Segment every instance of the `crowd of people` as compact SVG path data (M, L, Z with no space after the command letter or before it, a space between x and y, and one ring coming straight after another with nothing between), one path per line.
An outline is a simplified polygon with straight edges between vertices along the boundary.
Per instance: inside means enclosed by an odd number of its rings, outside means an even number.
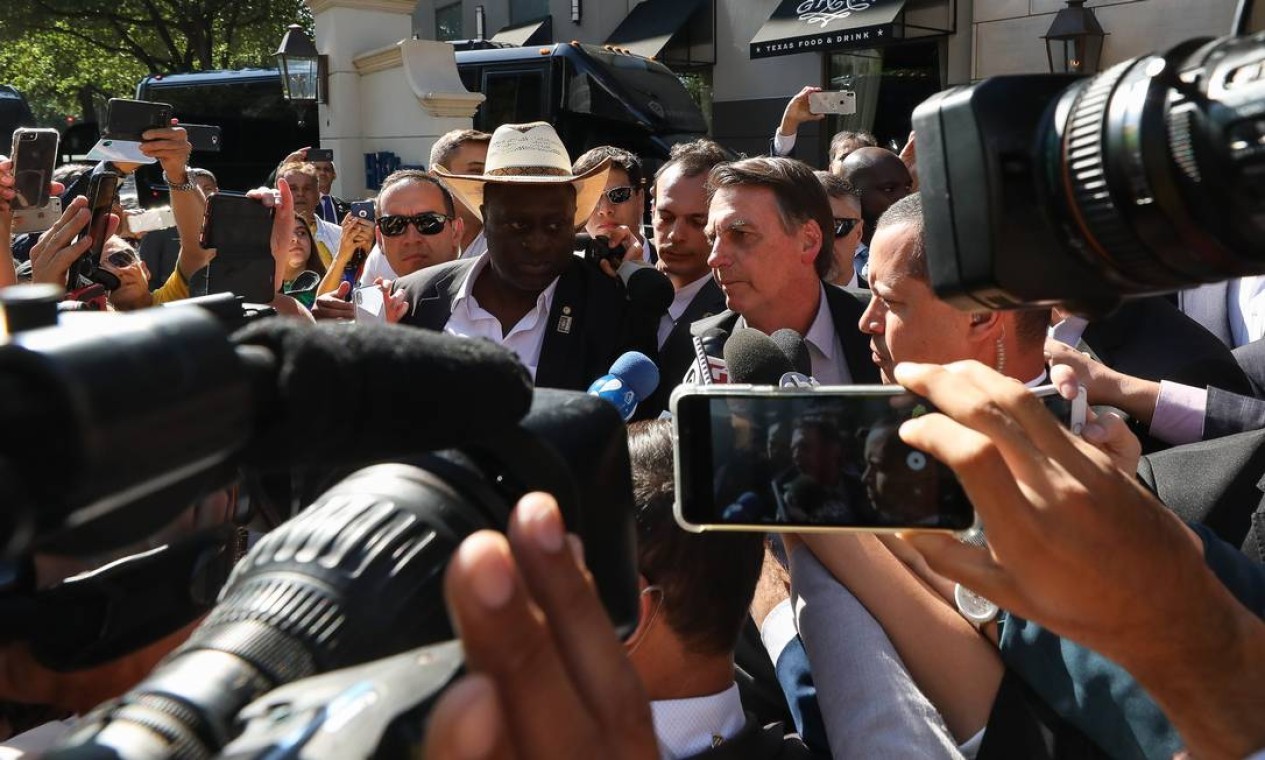
M247 194L274 211L271 235L277 319L358 320L357 293L380 291L381 321L493 342L515 353L538 386L583 391L628 350L654 359L662 381L627 428L636 517L639 623L620 642L587 579L582 551L547 493L522 498L505 533L478 532L463 543L448 566L445 591L472 671L443 695L429 719L425 748L429 757L900 758L1230 758L1265 757L1265 379L1265 276L1128 302L1107 318L1088 320L1063 310L963 311L940 299L930 285L924 203L917 191L916 135L897 153L863 132L835 134L824 170L790 158L798 126L812 119L808 86L790 99L765 157L739 157L708 139L679 144L657 165L612 144L573 157L548 123L500 125L493 134L461 129L436 140L427 167L386 176L367 211L333 194L334 162L307 160L307 147L279 159L272 183ZM823 385L897 383L925 397L940 411L901 425L899 438L953 468L987 532L972 544L940 533L689 533L677 527L670 394L696 363L695 338L744 328L802 335L812 376ZM201 223L216 177L192 166L185 130L177 125L145 132L141 150L162 167L175 227L133 234L122 206L112 215L99 266L120 280L107 299L115 311L147 309L204 293L218 252L201 246ZM19 646L0 650L0 692L12 748L53 741L77 715L132 685L188 633L188 626L109 666L73 674L44 670ZM77 293L70 266L92 245L83 178L92 166L64 166L52 187L66 209L48 231L11 236L12 162L0 156L0 286L39 282ZM1060 426L1028 389L1050 383L1095 405L1080 436ZM88 560L36 557L44 587L89 566ZM232 520L233 488L182 524ZM585 232L609 253L597 260L581 251L576 233ZM646 270L672 287L668 304L643 284Z

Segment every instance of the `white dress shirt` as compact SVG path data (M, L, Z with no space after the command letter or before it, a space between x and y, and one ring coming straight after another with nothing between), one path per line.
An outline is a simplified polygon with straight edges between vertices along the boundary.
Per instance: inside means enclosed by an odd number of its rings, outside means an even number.
M660 750L660 757L669 760L691 757L712 748L722 741L731 739L741 731L746 721L736 682L724 691L710 696L686 699L652 701L651 705L654 727Z
M460 259L465 259L477 257L487 250L487 242L482 229L466 248L461 251L458 257Z
M828 303L824 283L820 291L819 307L813 322L804 338L809 350L812 366L812 375L821 385L842 385L851 383L852 379Z
M780 130L775 130L773 138L773 151L778 156L789 156L797 143L797 134L787 135L783 135Z
M1051 338L1073 348L1077 348L1083 338L1083 334L1089 323L1085 318L1070 314L1049 328L1047 334Z
M361 288L373 284L376 278L380 277L384 279L393 281L398 278L385 255L381 251L376 242L371 251L367 254L361 277L358 284Z
M336 257L338 252L342 233L342 229L340 225L330 223L316 217L316 225L315 236L316 240L324 244L331 257Z
M1250 276L1229 281L1227 291L1227 315L1235 347L1244 345L1265 336L1265 276Z
M661 317L661 321L658 330L658 347L662 349L669 335L694 298L712 277L710 272L676 291L673 301L665 315Z
M554 293L558 282L557 278L538 296L535 307L525 315L506 333L498 319L479 305L473 293L474 284L488 264L488 257L480 256L475 261L452 304L450 317L444 328L445 333L465 337L486 338L515 352L531 374L535 378Z

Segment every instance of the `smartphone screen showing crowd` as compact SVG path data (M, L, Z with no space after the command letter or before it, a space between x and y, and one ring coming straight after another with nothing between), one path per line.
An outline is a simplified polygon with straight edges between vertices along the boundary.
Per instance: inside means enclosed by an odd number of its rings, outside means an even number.
M11 154L13 162L14 189L16 193L12 205L15 210L40 209L49 203L49 189L58 151L59 135L56 130L19 128L13 134Z

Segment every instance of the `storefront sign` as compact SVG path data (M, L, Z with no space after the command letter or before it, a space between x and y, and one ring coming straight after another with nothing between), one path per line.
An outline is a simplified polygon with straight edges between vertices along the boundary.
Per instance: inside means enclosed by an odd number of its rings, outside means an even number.
M750 55L752 59L805 52L881 46L894 39L897 18L904 8L904 0L784 0L750 43Z

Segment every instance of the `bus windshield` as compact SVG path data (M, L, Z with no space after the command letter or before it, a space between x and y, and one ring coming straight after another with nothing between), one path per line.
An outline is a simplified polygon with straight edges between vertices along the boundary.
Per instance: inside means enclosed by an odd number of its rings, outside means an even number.
M639 57L609 52L587 46L584 51L599 64L602 78L611 80L606 83L592 82L593 78L579 71L568 87L568 105L570 110L601 116L613 116L607 109L620 107L614 101L623 99L661 122L654 131L662 133L706 133L707 127L702 112L678 78L662 64ZM608 90L611 85L619 89L621 97L615 97Z

